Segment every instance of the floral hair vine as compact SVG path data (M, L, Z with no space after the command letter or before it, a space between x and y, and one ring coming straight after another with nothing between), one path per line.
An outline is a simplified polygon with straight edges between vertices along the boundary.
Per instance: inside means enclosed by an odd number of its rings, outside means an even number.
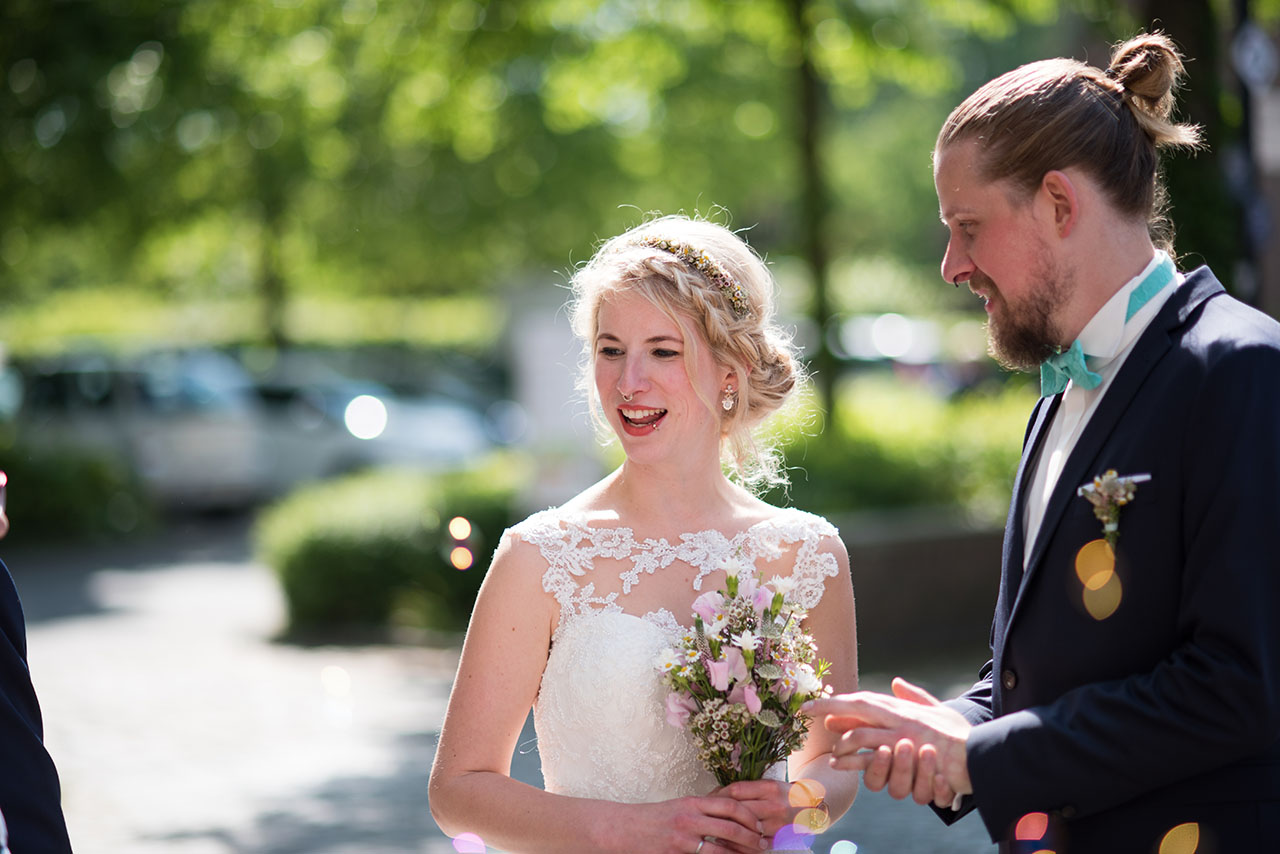
M702 273L709 283L723 292L729 300L736 315L740 318L745 318L752 312L744 290L728 271L705 252L695 249L684 243L651 235L638 238L634 244L656 248L674 255L691 267Z

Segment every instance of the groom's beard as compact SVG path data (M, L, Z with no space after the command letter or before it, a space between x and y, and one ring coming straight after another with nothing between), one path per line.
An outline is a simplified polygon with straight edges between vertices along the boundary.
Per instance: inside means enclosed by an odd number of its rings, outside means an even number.
M1035 371L1046 358L1059 351L1061 338L1053 319L1074 289L1069 277L1065 277L1046 260L1042 258L1034 277L1040 285L1015 303L1008 302L992 280L980 272L974 272L970 287L992 294L991 299L997 303L987 322L989 353L1003 367L1010 370Z

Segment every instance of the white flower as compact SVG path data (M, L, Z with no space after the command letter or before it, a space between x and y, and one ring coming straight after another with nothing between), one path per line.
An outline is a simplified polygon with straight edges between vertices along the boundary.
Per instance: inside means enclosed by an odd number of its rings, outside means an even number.
M792 577L775 577L769 581L770 587L777 593L781 593L785 599L794 589L796 585L796 580Z
M755 650L759 644L760 639L752 630L748 629L740 634L731 636L734 644L743 650Z
M684 659L680 652L671 648L665 648L658 656L655 661L655 667L662 672L668 672L684 664Z
M727 577L738 577L741 572L749 571L750 567L744 562L737 558L728 558L721 564L720 569L724 571Z
M713 621L704 624L704 628L705 634L709 637L716 637L729 625L729 617L720 613Z
M822 683L810 666L806 664L796 667L793 672L797 681L797 690L803 694L813 694L819 692L822 687Z

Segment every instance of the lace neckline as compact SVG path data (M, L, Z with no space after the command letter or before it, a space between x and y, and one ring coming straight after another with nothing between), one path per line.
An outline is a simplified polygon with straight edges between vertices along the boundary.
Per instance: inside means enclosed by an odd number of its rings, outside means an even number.
M834 556L817 551L821 538L838 533L826 519L788 507L729 536L715 528L680 534L674 543L663 537L637 539L629 525L592 525L585 513L552 508L532 516L507 532L538 547L547 565L543 578L543 589L554 595L560 606L560 617L553 640L571 618L600 610L622 612L618 599L629 594L641 578L680 561L696 569L692 590L700 591L703 579L733 556L751 565L779 560L787 547L800 543L791 572L801 604L811 609L821 596L824 579L838 574ZM598 595L591 576L596 558L614 559L624 565L618 576L622 588ZM665 627L679 626L669 610L662 608L649 612Z

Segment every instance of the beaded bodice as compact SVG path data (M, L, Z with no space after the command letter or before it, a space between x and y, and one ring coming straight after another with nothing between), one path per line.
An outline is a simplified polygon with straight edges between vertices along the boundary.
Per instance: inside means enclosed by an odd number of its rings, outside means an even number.
M559 618L533 713L546 790L563 794L627 802L648 802L706 793L717 786L714 778L702 768L684 731L665 720L666 691L654 662L662 649L676 642L690 620L690 606L706 579L731 556L759 569L766 579L786 575L796 580L793 596L807 609L816 606L822 595L826 578L837 575L836 558L819 548L824 537L837 535L836 529L823 518L790 508L731 536L712 529L682 534L676 543L662 538L636 538L630 528L596 524L556 508L533 515L507 533L537 547L546 564L542 584L559 605ZM685 599L660 605L645 590L646 579L664 570L690 577Z

